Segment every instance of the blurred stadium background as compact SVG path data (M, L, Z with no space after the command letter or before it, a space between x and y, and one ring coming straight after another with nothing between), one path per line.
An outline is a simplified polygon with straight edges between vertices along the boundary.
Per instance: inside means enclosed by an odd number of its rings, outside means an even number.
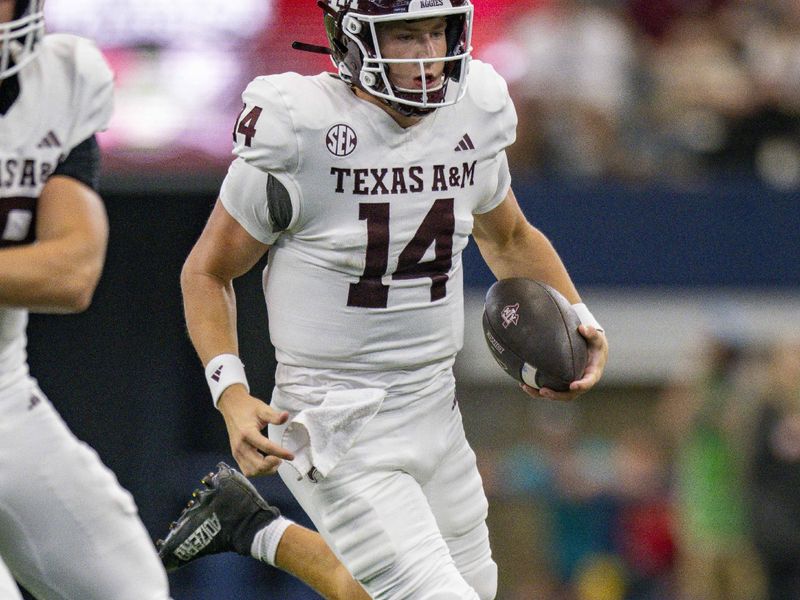
M800 3L793 0L476 0L475 56L493 63L509 82L520 117L519 140L510 152L516 192L529 219L550 236L611 342L610 362L601 388L570 406L532 403L494 366L481 338L479 320L483 294L493 280L472 245L467 253L468 301L466 345L458 363L460 403L490 498L490 527L501 574L499 600L799 598L800 530L800 207ZM152 537L162 535L199 479L220 460L231 461L222 420L211 405L201 370L184 332L178 278L181 264L205 222L230 159L230 130L240 107L239 93L253 76L289 70L310 74L328 68L327 58L291 51L290 41L324 42L321 20L312 0L47 0L49 30L84 34L100 44L117 74L117 112L101 142L106 153L103 191L113 228L107 266L91 310L75 317L33 316L29 333L32 370L77 435L91 444L133 494ZM318 598L287 576L243 558L228 556L204 560L170 577L175 600ZM268 398L274 365L256 270L239 282L241 351L255 392ZM306 522L278 478L256 483L285 513Z

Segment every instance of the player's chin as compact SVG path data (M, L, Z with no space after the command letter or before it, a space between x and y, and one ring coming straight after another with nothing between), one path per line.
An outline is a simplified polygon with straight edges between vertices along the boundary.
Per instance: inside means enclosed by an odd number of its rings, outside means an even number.
M399 85L400 88L409 92L414 93L422 94L423 88L421 81L417 79L406 83L405 85Z
M442 74L435 76L426 76L425 80L418 76L407 82L405 86L400 86L413 91L422 93L424 89L431 90L440 89L443 83L443 78Z

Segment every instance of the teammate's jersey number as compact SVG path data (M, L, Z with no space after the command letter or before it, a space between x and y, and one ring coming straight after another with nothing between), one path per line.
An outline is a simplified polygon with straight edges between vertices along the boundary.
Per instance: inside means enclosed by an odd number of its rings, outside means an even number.
M431 279L430 298L431 302L445 298L449 270L452 265L452 248L455 225L454 210L454 198L436 200L412 238L399 255L397 268L392 275L392 280L403 280L427 277ZM357 283L350 284L347 306L370 308L387 308L389 286L384 284L382 278L387 272L390 243L389 227L390 213L390 203L361 203L359 207L359 219L367 221L367 247L364 273ZM435 244L435 259L428 261L420 262L431 244Z

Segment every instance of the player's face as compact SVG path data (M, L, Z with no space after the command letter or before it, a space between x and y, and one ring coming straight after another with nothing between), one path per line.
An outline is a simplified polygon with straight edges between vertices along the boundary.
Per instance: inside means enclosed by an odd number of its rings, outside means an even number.
M446 19L442 17L421 20L388 22L378 25L377 34L383 58L392 59L421 59L443 57L447 55ZM412 90L422 89L422 74L418 63L405 63L389 65L389 75L392 82L397 88ZM424 74L428 89L440 87L444 71L444 62L432 62L425 65Z
M5 23L11 21L13 17L14 13L15 4L15 0L0 0L0 23Z

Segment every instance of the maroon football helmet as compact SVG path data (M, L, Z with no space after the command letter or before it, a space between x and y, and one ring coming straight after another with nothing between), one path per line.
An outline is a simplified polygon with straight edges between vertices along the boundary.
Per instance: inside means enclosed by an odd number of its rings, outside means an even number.
M0 23L0 80L16 73L35 56L36 48L38 42L44 34L44 0L16 0L14 14L11 21Z
M471 39L473 16L473 7L470 0L329 0L319 3L326 12L325 23L330 45L331 55L342 79L383 100L400 113L408 116L428 114L437 108L453 104L464 97L471 51ZM447 56L428 59L387 59L382 54L376 30L377 25L392 21L408 21L444 17L446 21ZM418 63L422 77L422 89L405 89L397 87L390 81L387 64ZM444 78L430 88L424 75L426 64L445 62ZM448 92L449 82L454 82L458 87Z

